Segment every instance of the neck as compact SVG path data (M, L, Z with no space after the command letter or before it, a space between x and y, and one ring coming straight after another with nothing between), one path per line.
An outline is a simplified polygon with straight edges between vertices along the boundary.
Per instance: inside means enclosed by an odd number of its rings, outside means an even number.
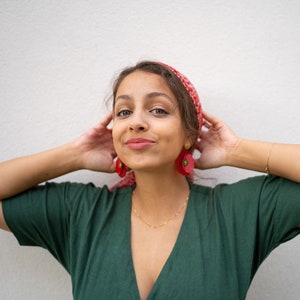
M134 205L138 212L150 222L158 224L162 221L164 221L179 210L185 202L189 194L189 185L185 177L176 172L172 177L170 174L164 174L160 173L155 176L151 174L137 172L135 173L136 181L136 188L134 194Z

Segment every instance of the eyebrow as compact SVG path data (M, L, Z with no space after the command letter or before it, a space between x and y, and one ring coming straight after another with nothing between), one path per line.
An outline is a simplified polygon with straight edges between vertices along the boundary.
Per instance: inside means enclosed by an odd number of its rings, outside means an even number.
M150 99L152 98L161 97L161 96L166 98L173 103L174 103L174 101L171 97L164 93L160 92L151 92L146 95L146 98ZM123 99L126 100L133 100L133 97L129 95L125 94L124 95L120 95L116 98L115 103L119 100Z

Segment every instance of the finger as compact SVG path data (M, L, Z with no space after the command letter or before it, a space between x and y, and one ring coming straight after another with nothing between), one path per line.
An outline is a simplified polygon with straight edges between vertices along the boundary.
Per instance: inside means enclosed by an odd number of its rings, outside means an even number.
M111 112L111 113L104 117L101 122L104 127L107 127L109 125L113 118L113 112Z
M204 119L203 124L204 127L209 129L212 125L211 123Z
M98 130L104 127L105 128L109 125L112 120L113 116L112 117L112 113L111 113L107 115L101 120L97 123L95 124L93 128L97 130Z
M206 112L203 112L204 121L208 123L208 124L210 123L212 125L216 124L221 121L214 116Z

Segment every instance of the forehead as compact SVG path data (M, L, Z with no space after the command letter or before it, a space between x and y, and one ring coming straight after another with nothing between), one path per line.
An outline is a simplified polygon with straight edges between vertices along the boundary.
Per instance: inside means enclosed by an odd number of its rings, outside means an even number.
M126 76L121 82L117 90L117 95L125 93L126 94L135 94L151 92L162 92L166 93L170 96L175 99L175 98L172 92L164 78L159 75L143 71L134 71L134 72Z

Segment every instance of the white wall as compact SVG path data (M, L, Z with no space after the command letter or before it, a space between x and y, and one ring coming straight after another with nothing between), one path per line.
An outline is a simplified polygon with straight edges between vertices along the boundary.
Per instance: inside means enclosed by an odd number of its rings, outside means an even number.
M104 97L108 94L112 77L121 68L144 58L158 59L175 66L189 77L198 89L204 108L227 122L239 135L249 138L284 142L299 143L300 79L300 2L296 0L254 0L250 1L218 0L155 0L65 1L0 0L0 160L43 150L69 141L97 122L108 110L103 103ZM9 233L0 232L0 299L57 299L71 299L71 289L69 277L56 261L44 250L20 247ZM300 239L297 238L275 250L262 266L249 291L248 300L261 299L268 300L299 299L300 262L299 253ZM253 174L249 172L227 168L204 172L202 176L212 176L221 181L231 182ZM99 184L111 182L115 179L114 175L107 177L100 174L85 172L76 172L58 180L92 181Z

